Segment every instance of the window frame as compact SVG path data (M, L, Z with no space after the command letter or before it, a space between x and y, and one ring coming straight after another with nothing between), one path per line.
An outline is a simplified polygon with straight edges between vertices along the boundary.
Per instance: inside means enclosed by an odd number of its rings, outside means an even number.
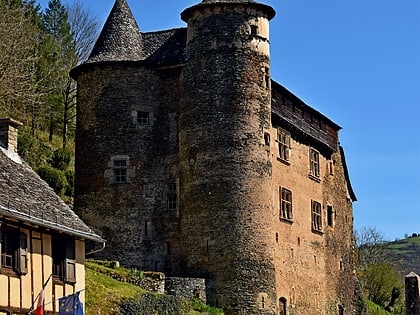
M7 226L2 226L0 222L0 271L7 273L12 273L18 275L24 275L28 273L28 243L27 234L23 232L18 228L14 228Z
M279 214L280 220L285 220L289 222L293 222L293 196L292 191L284 187L280 187L279 192L280 196L280 212Z
M291 144L290 146L291 139L291 136L289 132L281 128L277 128L277 138L276 140L278 144L278 159L281 161L289 163L290 161Z
M52 273L55 280L64 282L65 283L76 283L76 243L75 239L68 236L62 235L53 235L51 241L52 255Z
M150 112L144 111L137 111L136 114L136 121L138 125L145 126L150 125Z
M312 231L315 232L319 233L323 233L322 214L322 206L320 202L313 200L311 200L311 221Z
M312 178L316 178L318 181L320 178L320 155L319 151L315 150L314 148L310 148L309 153L310 172L309 174Z
M112 161L113 165L113 181L111 181L115 184L124 184L128 183L128 176L127 172L128 166L128 160L123 158L118 158L120 159L115 159Z
M167 183L166 187L167 197L167 210L170 211L176 211L177 209L177 186L176 182L170 182L172 183Z

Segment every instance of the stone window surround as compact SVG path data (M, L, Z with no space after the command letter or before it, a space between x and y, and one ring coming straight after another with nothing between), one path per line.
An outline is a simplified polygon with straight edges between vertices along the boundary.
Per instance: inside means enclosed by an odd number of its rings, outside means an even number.
M293 208L292 203L293 201L292 196L292 191L284 187L279 187L280 210L279 213L280 220L285 221L289 223L293 223Z

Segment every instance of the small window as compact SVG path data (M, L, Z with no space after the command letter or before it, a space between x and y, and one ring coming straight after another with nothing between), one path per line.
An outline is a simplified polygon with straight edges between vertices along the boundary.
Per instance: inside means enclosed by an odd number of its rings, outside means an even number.
M279 300L279 306L280 310L279 311L279 315L287 315L287 299L285 297L281 297Z
M292 193L291 191L287 189L282 187L280 190L280 218L283 219L291 221L293 219L292 208Z
M310 151L310 175L314 177L319 178L320 176L320 171L319 156L319 152L311 148Z
M346 313L344 312L345 310L344 306L340 304L338 307L338 313L339 315L343 315Z
M75 240L69 237L62 235L56 235L52 237L52 253L53 275L55 278L68 283L76 283L76 269Z
M113 175L114 183L126 183L127 181L127 160L123 159L125 160L114 160L113 163Z
M176 210L177 208L177 190L176 183L171 183L167 184L167 209L170 210Z
M1 244L0 242L1 254L0 267L11 270L15 272L20 275L25 275L28 271L28 267L27 263L28 259L27 246L27 235L23 233L20 233L18 229L2 228L0 235Z
M258 34L258 26L256 25L252 25L250 26L251 30L251 35L253 36L257 36Z
M321 205L319 202L312 200L311 202L312 222L312 229L313 231L322 232L322 222Z
M334 214L332 206L327 206L327 222L328 226L333 227L334 223Z
M289 133L284 130L280 128L278 128L278 137L277 142L278 140L279 155L279 159L285 161L289 161L290 157L290 133Z
M150 123L150 114L149 112L139 111L137 113L137 123L140 125L149 125Z

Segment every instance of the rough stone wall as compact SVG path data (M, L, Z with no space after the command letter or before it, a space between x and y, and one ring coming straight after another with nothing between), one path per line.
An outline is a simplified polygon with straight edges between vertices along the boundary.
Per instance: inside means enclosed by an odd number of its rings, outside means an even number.
M406 310L406 315L416 315L420 314L420 285L419 276L413 272L412 272L405 277L405 288Z
M207 299L206 298L206 283L205 279L197 278L187 278L171 277L165 279L165 289L166 293L174 296L181 297L189 299L194 298L200 299L202 302L206 303Z
M184 71L184 87L180 115L180 136L181 262L184 273L188 276L206 277L214 284L208 288L208 303L223 307L227 314L276 314L275 275L273 261L273 240L270 236L273 224L271 190L271 164L264 145L264 131L269 129L271 112L270 104L271 92L267 77L269 73L269 57L262 51L257 50L251 42L257 40L264 44L269 39L251 35L251 25L261 21L262 12L249 13L242 5L231 4L224 7L209 7L203 12L195 12L195 16L188 22L190 27L187 49L189 59Z
M275 222L275 226L271 236L275 241L274 251L275 255L277 291L278 299L286 300L287 309L290 314L337 314L339 305L345 306L348 310L352 310L352 300L348 298L354 296L355 278L353 271L352 215L351 202L348 198L344 176L344 171L338 147L336 152L329 155L321 154L324 150L314 141L300 137L295 133L291 132L289 160L285 161L279 158L279 152L278 141L272 141L270 147L273 164L273 195ZM293 216L290 221L280 217L280 193L282 187L292 191L292 210ZM318 201L321 205L322 232L312 230L311 200ZM320 175L317 179L310 175L310 161L309 156L311 147L319 151ZM329 225L327 213L328 206L333 207L332 226ZM271 133L271 139L277 139L277 128L272 128Z
M98 65L78 76L78 108L76 144L75 210L86 222L100 232L107 241L107 246L99 257L121 261L126 265L148 270L164 271L169 275L178 268L174 263L178 249L176 236L178 211L167 210L166 193L167 184L177 180L177 109L179 97L179 74L170 72L164 74L147 69L138 64L120 63ZM126 160L126 183L113 183L114 160ZM144 125L138 124L136 116L138 111L150 113L150 123Z

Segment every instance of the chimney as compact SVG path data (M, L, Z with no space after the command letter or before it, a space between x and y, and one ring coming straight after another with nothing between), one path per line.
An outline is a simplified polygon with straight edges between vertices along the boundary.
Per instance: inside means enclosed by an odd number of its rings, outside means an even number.
M17 153L17 145L18 131L18 127L22 126L22 123L10 118L2 118L4 119L0 119L0 145L9 151L14 152L12 153Z

